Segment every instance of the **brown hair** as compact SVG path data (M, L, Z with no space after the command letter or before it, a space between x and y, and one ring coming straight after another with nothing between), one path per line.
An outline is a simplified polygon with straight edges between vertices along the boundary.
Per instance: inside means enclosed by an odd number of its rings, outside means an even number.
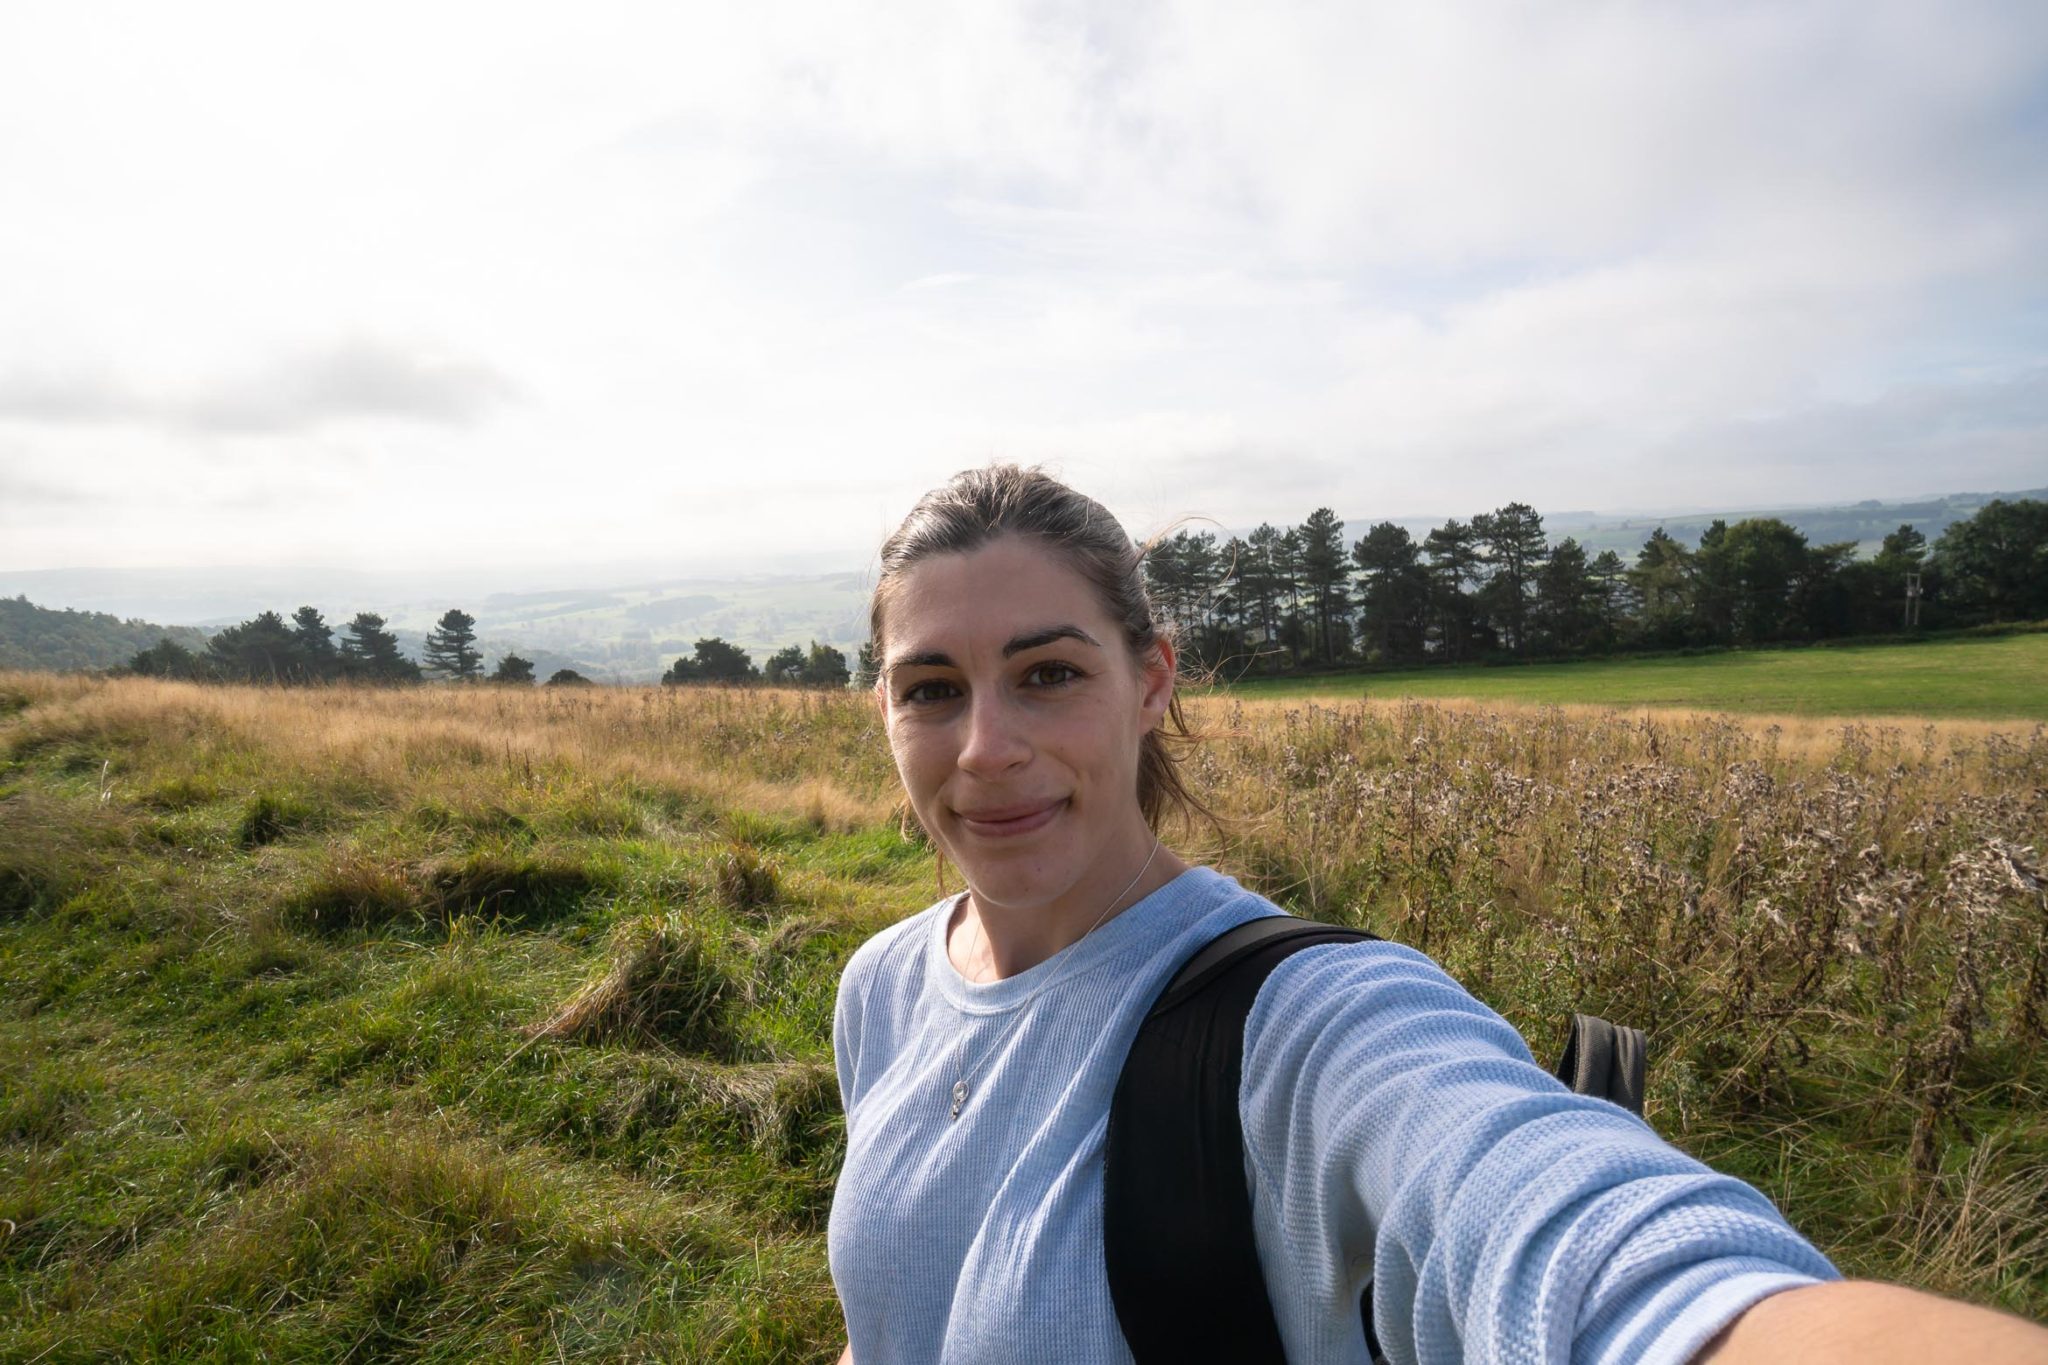
M1175 640L1173 626L1155 617L1142 569L1144 558L1166 533L1136 545L1108 509L1035 466L993 463L962 471L922 496L880 550L880 571L870 604L870 637L879 648L894 583L906 569L930 555L971 551L1005 534L1030 537L1051 550L1088 582L1108 615L1120 625L1132 658L1141 665L1157 640ZM1157 834L1163 816L1173 812L1187 821L1199 816L1217 826L1217 815L1188 789L1180 773L1178 748L1198 743L1201 737L1188 728L1177 689L1160 724L1142 738L1136 793L1145 820Z

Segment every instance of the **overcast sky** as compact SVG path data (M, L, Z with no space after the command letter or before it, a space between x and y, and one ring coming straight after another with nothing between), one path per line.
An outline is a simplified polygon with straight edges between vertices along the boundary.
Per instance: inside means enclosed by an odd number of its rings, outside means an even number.
M921 489L990 456L1047 461L1143 532L1177 515L1297 521L1323 503L1352 518L1479 510L1516 498L1550 509L1750 506L2048 483L2048 4L1949 0L1655 4L889 3L228 5L12 0L0 9L0 566L694 562L799 543L861 566Z

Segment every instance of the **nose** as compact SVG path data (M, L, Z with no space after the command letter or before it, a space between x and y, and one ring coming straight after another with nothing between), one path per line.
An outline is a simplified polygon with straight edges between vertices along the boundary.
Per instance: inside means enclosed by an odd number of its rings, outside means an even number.
M965 732L958 760L959 768L978 776L995 777L1029 758L1032 749L1020 723L1021 718L1012 702L1000 689L982 688L971 695L965 714Z

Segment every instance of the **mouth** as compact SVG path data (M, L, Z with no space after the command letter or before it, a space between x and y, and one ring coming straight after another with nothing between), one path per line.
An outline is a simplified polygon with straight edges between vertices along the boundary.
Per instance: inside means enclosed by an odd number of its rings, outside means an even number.
M1068 798L1063 797L1046 804L991 808L973 813L956 811L962 824L972 833L992 837L1006 837L1024 834L1048 824L1065 808Z

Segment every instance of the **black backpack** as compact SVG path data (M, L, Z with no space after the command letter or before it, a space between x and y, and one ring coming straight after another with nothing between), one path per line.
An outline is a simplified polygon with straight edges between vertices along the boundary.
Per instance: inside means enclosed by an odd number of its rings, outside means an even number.
M1373 934L1277 914L1245 922L1211 940L1188 959L1156 999L1132 1044L1113 1097L1105 1140L1104 1249L1111 1293L1123 1335L1139 1365L1171 1360L1286 1361L1256 1248L1238 1105L1245 1023L1260 986L1281 959L1315 944L1372 940ZM1582 1014L1573 1016L1570 1039L1555 1074L1575 1090L1609 1099L1641 1115L1646 1061L1643 1034ZM1372 1327L1369 1284L1360 1301L1366 1341L1376 1361L1381 1355Z

